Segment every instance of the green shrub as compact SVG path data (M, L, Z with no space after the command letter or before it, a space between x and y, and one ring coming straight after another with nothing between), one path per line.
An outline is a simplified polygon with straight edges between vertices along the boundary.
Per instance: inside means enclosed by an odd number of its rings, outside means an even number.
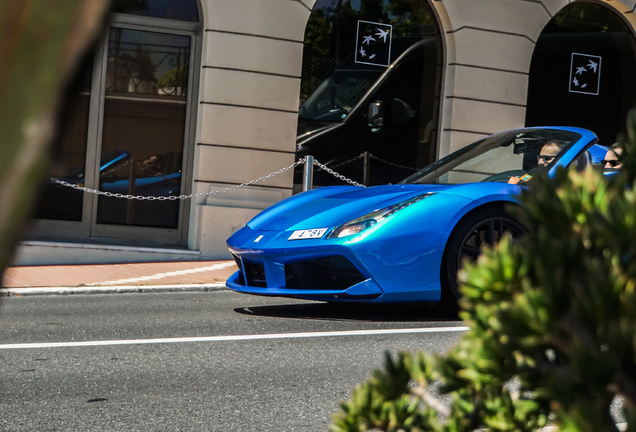
M523 207L512 211L530 229L530 234L512 242L506 238L493 249L485 249L476 264L466 263L459 275L463 295L460 316L470 328L445 356L402 352L395 358L387 354L386 367L355 388L350 400L341 404L341 411L333 415L332 432L373 430L392 431L471 431L482 428L493 431L532 431L551 423L563 431L585 431L594 432L618 430L609 408L616 396L622 400L623 417L629 430L636 430L636 185L636 115L633 111L628 118L628 134L623 145L623 170L610 180L591 168L583 172L560 170L554 180L539 175L521 197ZM431 386L449 401L444 405L431 395Z

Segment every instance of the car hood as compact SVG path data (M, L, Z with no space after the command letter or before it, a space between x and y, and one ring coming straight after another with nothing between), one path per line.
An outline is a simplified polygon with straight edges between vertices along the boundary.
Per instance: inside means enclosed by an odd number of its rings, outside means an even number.
M474 199L493 193L492 189L511 189L510 185L498 183L483 183L471 185L390 185L365 188L343 186L322 188L302 193L285 200L262 212L247 224L252 230L269 231L294 230L302 229L325 228L337 226L380 209L428 192L451 193ZM511 191L503 190L502 195L510 195ZM518 187L514 185L514 190L518 192Z

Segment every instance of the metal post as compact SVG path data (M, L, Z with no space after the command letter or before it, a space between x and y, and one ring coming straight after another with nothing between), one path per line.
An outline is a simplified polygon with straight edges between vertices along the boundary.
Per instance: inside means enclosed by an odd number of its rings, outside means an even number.
M128 195L134 195L136 191L136 186L135 163L131 156L129 160L129 174ZM135 200L127 200L126 213L126 225L132 225L134 221L135 215L135 208L136 204Z
M366 152L363 152L363 185L365 186L369 186L370 180L370 154L368 151L364 151Z
M304 166L303 183L303 191L307 191L312 189L313 185L313 163L314 159L313 156L307 155L305 158Z

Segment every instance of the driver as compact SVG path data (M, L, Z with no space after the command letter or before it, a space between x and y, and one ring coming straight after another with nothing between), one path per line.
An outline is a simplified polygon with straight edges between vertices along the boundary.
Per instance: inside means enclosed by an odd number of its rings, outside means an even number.
M164 171L164 160L163 156L159 154L155 154L144 160L141 165L141 169L144 174L151 176L155 176L162 175Z
M561 151L565 147L566 143L560 140L550 140L543 145L538 156L537 155L538 166L542 166L544 167L552 163Z
M537 157L538 168L544 168L553 162L560 152L564 149L567 144L567 142L561 140L553 139L544 143ZM513 184L517 184L521 181L526 182L532 178L532 174L526 174L520 177L514 176L509 179L508 183Z

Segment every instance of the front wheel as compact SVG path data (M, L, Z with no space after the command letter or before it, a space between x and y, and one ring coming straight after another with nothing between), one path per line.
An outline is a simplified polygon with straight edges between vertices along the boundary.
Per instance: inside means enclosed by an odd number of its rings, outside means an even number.
M464 258L475 262L479 256L484 245L492 246L498 243L504 235L509 234L514 238L528 232L525 228L507 212L501 208L493 207L473 212L460 221L452 232L444 252L442 263L441 275L442 288L441 299L442 303L457 310L457 302L461 296L459 291L457 275Z

